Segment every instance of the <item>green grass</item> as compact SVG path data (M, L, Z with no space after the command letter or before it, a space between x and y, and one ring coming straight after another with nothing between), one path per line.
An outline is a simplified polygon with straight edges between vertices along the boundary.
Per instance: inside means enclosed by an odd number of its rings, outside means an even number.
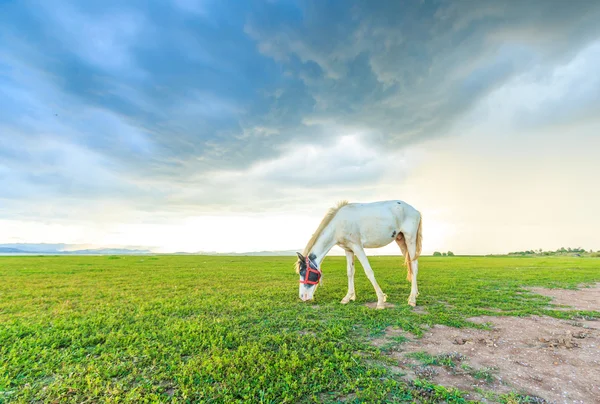
M419 351L407 355L407 357L415 359L427 366L431 365L436 366L446 366L452 368L456 367L457 363L465 359L464 356L458 353L448 353L436 355L434 356L424 351Z
M315 303L300 303L293 258L178 256L137 257L0 257L0 402L168 402L335 402L340 401L437 402L445 395L448 401L461 402L461 392L423 383L407 383L384 367L382 351L370 345L368 339L382 334L385 328L392 325L421 336L424 325L442 324L459 327L482 327L465 320L471 316L544 314L564 318L600 316L595 312L558 311L547 309L548 298L526 292L524 286L568 287L600 281L600 260L592 258L461 257L443 258L423 257L420 261L418 305L426 307L427 314L415 313L406 303L410 289L400 257L377 257L370 259L378 281L394 307L382 311L366 308L363 303L376 301L375 293L359 267L356 279L357 301L344 306L339 304L347 286L344 257L328 257L323 266L325 285L317 290Z
M461 369L472 376L472 377L476 379L485 381L486 383L490 383L494 381L495 377L494 376L495 368L486 367L478 369L475 369L470 366L466 364L462 364Z

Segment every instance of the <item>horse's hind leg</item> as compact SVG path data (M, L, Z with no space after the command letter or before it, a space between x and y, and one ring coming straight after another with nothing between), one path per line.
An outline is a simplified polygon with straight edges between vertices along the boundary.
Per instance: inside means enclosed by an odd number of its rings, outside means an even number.
M419 294L418 289L417 283L418 267L418 259L410 261L410 264L412 268L412 276L411 289L411 293L408 300L408 304L412 306L416 306L416 299Z
M355 271L354 258L354 254L352 251L346 250L347 265L348 287L347 295L341 300L341 304L346 304L350 301L354 301L356 297L355 295L354 278Z
M418 272L418 259L414 260L412 258L416 256L416 241L414 237L405 237L401 232L396 239L397 244L398 244L409 266L408 276L411 283L411 293L408 299L408 304L412 306L416 306L416 299L419 293L418 290L417 280Z
M377 282L375 278L374 273L371 267L365 252L362 246L354 246L353 250L355 255L357 256L362 265L366 275L372 284L376 292L378 298L377 309L382 309L385 307L384 304L387 298L387 297L382 291Z

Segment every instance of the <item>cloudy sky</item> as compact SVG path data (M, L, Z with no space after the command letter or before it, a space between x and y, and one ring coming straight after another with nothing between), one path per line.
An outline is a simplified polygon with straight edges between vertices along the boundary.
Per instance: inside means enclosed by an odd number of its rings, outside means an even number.
M0 1L0 243L59 242L100 246L144 246L159 251L246 251L302 248L327 209L341 199L360 202L401 198L424 213L424 252L452 249L455 253L484 253L567 246L600 250L600 1L524 1L215 1L205 0L137 1ZM392 246L378 252L396 253Z

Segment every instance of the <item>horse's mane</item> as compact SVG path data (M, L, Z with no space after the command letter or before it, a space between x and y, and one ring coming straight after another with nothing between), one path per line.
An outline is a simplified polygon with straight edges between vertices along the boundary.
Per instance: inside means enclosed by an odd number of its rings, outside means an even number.
M308 255L322 232L335 216L340 209L344 206L348 205L348 201L344 200L339 202L335 207L330 208L326 215L324 217L316 230L308 242L303 252L304 257ZM296 272L299 273L299 264L297 261L296 266Z

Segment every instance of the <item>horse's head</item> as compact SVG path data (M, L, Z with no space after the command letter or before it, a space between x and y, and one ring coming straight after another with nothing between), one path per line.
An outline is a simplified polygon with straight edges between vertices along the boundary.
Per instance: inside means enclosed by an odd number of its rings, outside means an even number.
M314 254L310 254L306 257L297 252L298 258L296 265L296 271L299 275L299 296L302 301L312 300L321 278L321 272L316 263Z

